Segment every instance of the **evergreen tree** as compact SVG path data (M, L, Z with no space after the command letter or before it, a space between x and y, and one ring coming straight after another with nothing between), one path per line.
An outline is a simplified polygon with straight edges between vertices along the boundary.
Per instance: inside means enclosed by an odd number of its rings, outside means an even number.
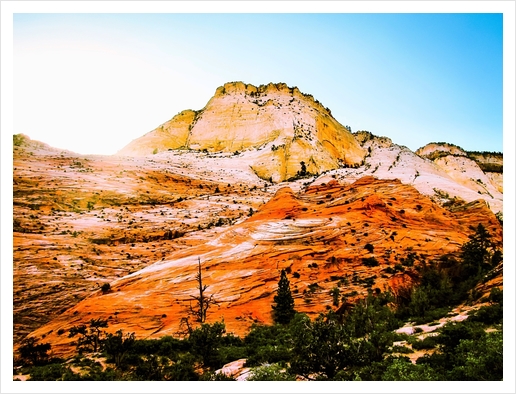
M493 246L491 240L491 236L485 227L481 223L475 228L475 233L469 236L469 241L462 246L461 255L467 276L478 276L487 271L491 268L491 257Z
M75 342L78 351L81 352L84 350L88 351L95 352L99 351L106 335L105 331L101 330L101 328L108 328L108 320L99 318L97 319L91 319L90 321L89 328L85 325L74 326L70 328L68 337L71 338L79 334L80 335L76 343Z
M272 306L273 312L273 318L275 323L284 324L289 323L294 316L296 312L294 308L294 301L292 295L291 296L290 284L286 274L285 270L282 270L280 279L278 283L277 295L274 298L275 305Z
M27 365L28 364L35 366L44 365L48 360L49 356L47 352L51 349L51 345L48 343L38 343L37 339L33 337L25 338L25 339L19 349L20 357L22 362Z

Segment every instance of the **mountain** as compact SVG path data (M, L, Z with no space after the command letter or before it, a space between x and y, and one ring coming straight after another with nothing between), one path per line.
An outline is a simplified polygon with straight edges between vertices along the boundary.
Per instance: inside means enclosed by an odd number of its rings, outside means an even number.
M483 223L500 243L501 226L484 204L473 204L458 212L450 212L401 182L365 177L349 185L341 185L335 180L323 185L309 187L301 193L294 193L289 187L283 187L253 215L230 226L225 226L224 231L200 244L183 249L163 253L163 258L140 270L110 282L110 292L95 291L85 299L33 333L37 336L45 335L57 347L67 345L71 340L55 333L79 323L85 323L93 316L109 320L113 330L122 329L146 338L178 334L182 317L186 317L196 291L197 263L201 262L207 293L213 295L217 302L208 312L209 321L224 320L228 330L242 336L254 322L272 324L271 307L281 268L296 276L290 278L297 310L315 316L331 305L330 290L336 286L351 299L365 296L369 288L394 289L413 280L418 274L411 267L394 273L387 269L412 254L416 264L454 252L466 241L474 223ZM369 267L363 262L370 257L378 260L377 266ZM128 253L134 250L127 245ZM366 244L372 245L369 251Z
M197 111L187 110L180 113L154 130L135 140L118 152L117 155L140 156L171 149L191 149L212 152L229 152L237 154L244 151L253 150L255 154L252 161L249 165L260 178L277 182L285 181L295 176L301 169L299 162L304 161L307 171L314 174L345 165L352 166L359 165L366 154L348 130L332 117L331 112L310 95L301 93L297 87L291 88L283 83L255 86L238 82L232 82L219 87L203 109Z
M208 310L208 322L224 319L228 331L243 335L254 322L270 323L273 299L281 269L287 269L297 310L315 316L333 306L330 291L336 287L351 303L373 289L396 289L418 282L417 266L443 256L458 256L461 246L481 222L501 249L503 235L500 219L503 206L503 158L501 154L466 151L446 143L432 143L415 152L364 130L352 133L331 117L330 111L308 95L280 83L257 87L231 82L218 89L203 111L184 111L158 129L144 135L113 156L80 155L56 149L21 135L13 136L13 296L15 345L28 335L49 341L55 354L69 354L73 349L66 330L95 318L108 318L110 331L135 332L138 338L156 338L166 335L176 335L196 293L196 277L199 261L207 293L219 301ZM502 262L491 280L478 289L478 300L493 286L502 286Z

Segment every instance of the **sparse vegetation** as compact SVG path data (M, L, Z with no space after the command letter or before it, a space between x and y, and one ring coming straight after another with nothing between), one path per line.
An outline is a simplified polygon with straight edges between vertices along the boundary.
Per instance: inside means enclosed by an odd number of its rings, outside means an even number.
M368 243L364 246L364 250L365 248L369 253L373 253L374 251L374 246L372 244Z
M13 146L21 146L25 140L25 137L21 134L16 134L14 135L13 136Z
M367 267L374 267L379 265L379 264L378 260L374 257L370 257L366 258L363 258L362 260L362 264Z

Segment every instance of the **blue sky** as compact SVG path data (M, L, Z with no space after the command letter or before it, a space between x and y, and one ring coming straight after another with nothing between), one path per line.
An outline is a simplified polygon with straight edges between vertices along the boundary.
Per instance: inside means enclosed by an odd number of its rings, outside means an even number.
M330 14L14 14L14 133L23 133L54 146L82 153L114 153L132 140L146 133L185 109L201 109L220 85L230 81L242 81L256 85L272 82L284 82L312 95L330 109L339 122L355 130L368 130L375 134L390 137L394 142L414 150L430 142L446 141L470 150L503 151L502 106L502 14Z

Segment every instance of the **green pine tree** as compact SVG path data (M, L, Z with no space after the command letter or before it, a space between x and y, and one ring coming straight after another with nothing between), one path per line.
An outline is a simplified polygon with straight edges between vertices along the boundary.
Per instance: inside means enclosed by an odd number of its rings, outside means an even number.
M285 270L282 270L280 279L278 283L277 295L274 297L274 301L275 305L272 306L273 312L273 318L275 323L284 324L288 324L294 316L296 312L294 308L294 301L292 295L291 296L290 284L286 274Z
M461 255L465 268L466 273L470 276L479 276L484 272L488 271L491 267L491 258L493 246L491 239L491 236L488 231L482 224L478 224L475 230L475 233L469 236L469 241L462 246Z

